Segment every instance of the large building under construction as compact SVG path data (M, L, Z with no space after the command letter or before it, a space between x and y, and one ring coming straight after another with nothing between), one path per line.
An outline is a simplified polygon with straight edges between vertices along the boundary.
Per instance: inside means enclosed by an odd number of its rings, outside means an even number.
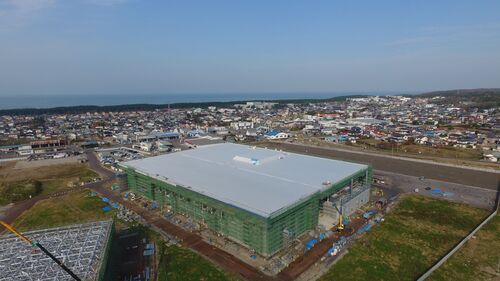
M265 256L278 252L289 241L325 222L338 220L339 212L347 216L369 200L372 173L371 166L353 163L228 143L203 146L190 150L122 163L122 167L127 173L129 189L169 208L174 212L186 215L233 240Z
M103 280L114 227L112 221L99 221L90 223L26 232L24 234L34 241L40 242L44 247L61 261L82 280L89 281L99 281ZM50 258L36 247L31 246L13 234L0 237L0 281L24 281L28 280L51 281L69 281L74 279Z

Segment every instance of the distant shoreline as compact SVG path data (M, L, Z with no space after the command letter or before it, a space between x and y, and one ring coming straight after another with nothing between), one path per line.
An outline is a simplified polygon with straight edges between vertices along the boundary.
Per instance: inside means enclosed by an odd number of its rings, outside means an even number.
M306 99L302 98L282 99L251 99L228 101L189 102L163 103L160 104L146 103L112 105L90 105L64 106L44 108L24 108L0 109L0 115L30 115L53 114L75 113L92 112L115 112L166 109L170 107L171 109L188 108L192 108L196 107L201 108L206 108L210 106L229 106L242 103L251 102L269 102L281 104L294 103L314 103L338 101L344 101L348 98L356 98L372 96L367 94L365 95L346 95L328 98L314 98Z
M247 94L187 94L127 96L110 95L92 96L47 96L42 98L38 96L3 97L5 109L0 108L0 115L30 115L76 113L87 112L110 112L148 110L171 108L189 108L196 107L205 108L209 106L229 106L250 101L257 102L272 102L280 104L293 103L316 103L334 101L344 101L348 98L375 96L392 96L397 95L413 97L432 97L436 96L455 97L466 97L475 96L480 99L494 97L496 101L500 93L500 88L480 88L476 89L460 89L420 93L398 92L369 92L319 93L291 93ZM73 105L57 105L65 102L71 98ZM17 104L29 104L18 108ZM98 101L98 105L92 105L93 101ZM307 95L313 96L308 99ZM32 106L30 104L37 104Z

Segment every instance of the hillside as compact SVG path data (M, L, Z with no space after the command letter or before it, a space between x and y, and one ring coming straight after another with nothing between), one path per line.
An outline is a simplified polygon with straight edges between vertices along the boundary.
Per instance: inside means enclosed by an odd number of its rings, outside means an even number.
M448 104L452 104L456 106L465 107L476 107L480 109L483 109L495 107L500 107L500 88L481 88L477 89L461 89L442 91L436 91L424 93L416 95L418 97L428 97L426 98L436 97L440 96L445 97L437 102L439 103Z

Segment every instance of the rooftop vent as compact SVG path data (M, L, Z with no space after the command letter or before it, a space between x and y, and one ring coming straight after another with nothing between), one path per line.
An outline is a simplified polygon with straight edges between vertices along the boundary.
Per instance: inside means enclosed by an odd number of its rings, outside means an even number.
M259 165L260 163L259 159L255 158L252 158L240 156L236 156L232 158L234 159L232 160L239 162L255 165Z

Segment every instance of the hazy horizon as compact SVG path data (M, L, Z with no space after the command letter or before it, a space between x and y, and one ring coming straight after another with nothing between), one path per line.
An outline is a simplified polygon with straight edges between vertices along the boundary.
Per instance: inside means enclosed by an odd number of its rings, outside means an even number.
M131 95L110 94L106 95L74 95L68 100L65 95L47 95L40 99L36 95L30 96L25 95L15 96L6 96L3 103L0 104L0 110L5 109L36 108L46 108L66 106L103 106L133 104L157 104L180 103L211 102L223 102L253 100L272 100L295 99L326 99L340 96L361 95L386 95L409 94L415 94L407 92L321 92L317 92L313 93L215 93L199 94L193 93L185 94L153 94Z

